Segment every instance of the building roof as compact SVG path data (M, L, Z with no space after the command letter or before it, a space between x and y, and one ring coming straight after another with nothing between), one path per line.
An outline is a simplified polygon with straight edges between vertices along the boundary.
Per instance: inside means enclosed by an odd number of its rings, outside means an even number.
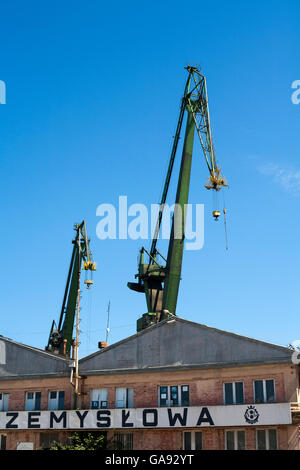
M80 360L80 373L85 375L123 372L152 371L166 369L207 368L243 366L259 364L291 363L291 350L288 348L257 340L186 320L176 316L161 322L138 333Z
M27 378L46 377L69 374L70 370L69 366L70 360L46 351L22 344L0 335L0 380Z
M245 366L284 363L291 363L291 349L257 340L186 320L176 316L159 323L81 359L79 363L79 374L84 375L141 372L165 370L196 369ZM73 361L46 351L16 342L0 335L0 380L27 378L43 378L69 375Z

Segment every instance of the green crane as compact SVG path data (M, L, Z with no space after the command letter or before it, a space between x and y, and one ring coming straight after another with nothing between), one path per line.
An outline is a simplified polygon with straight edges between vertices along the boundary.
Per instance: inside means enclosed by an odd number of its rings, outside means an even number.
M137 278L139 282L129 282L128 287L133 290L145 293L148 311L137 322L137 332L145 328L176 314L176 309L181 273L184 244L185 224L185 208L188 203L192 157L195 129L198 135L209 172L209 176L205 188L218 191L227 185L216 160L211 134L206 82L205 78L196 67L187 66L188 76L181 102L181 107L162 196L159 213L151 246L149 253L144 247L140 250L140 255ZM185 134L174 211L167 258L163 257L156 247L162 220L163 212L166 201L180 135L185 114L187 114ZM217 219L220 213L214 210L213 215Z
M76 309L78 305L78 296L80 289L81 268L86 272L96 270L96 266L93 260L89 246L89 240L87 236L86 223L84 220L81 224L77 224L73 227L76 232L75 238L72 240L73 248L62 305L59 321L57 327L54 320L53 320L46 350L70 357L70 353L73 342L73 332ZM93 283L92 279L87 277L84 282L88 289Z

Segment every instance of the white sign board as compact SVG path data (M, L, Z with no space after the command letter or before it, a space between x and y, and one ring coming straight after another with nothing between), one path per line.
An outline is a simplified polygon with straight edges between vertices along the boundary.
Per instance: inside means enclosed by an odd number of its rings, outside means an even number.
M19 442L17 445L17 450L32 450L34 449L34 445L33 442Z
M291 412L289 403L281 403L279 404L239 405L199 407L146 408L126 409L73 410L42 411L0 412L0 429L10 429L14 430L21 429L103 429L112 428L119 429L142 428L176 428L181 427L192 428L222 426L226 426L279 425L291 424Z

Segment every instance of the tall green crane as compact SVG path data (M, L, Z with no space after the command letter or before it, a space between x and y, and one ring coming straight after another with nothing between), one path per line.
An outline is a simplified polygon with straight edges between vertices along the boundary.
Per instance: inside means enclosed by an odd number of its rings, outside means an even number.
M138 282L129 282L128 287L133 290L145 293L148 311L137 322L137 330L139 331L145 328L176 314L176 309L181 273L184 244L185 224L185 208L188 203L192 157L195 131L198 135L209 173L208 181L204 187L217 191L226 186L226 182L217 163L212 141L206 82L205 78L196 67L187 66L188 75L181 103L180 112L166 177L157 221L150 251L148 251L143 247L140 251L140 256L137 275ZM172 173L182 125L186 114L186 128L176 195L175 206L168 251L167 258L163 257L156 247ZM220 214L216 210L214 214L216 220Z
M96 266L92 258L87 235L86 222L82 220L82 223L74 226L76 233L75 237L72 241L73 247L64 295L58 325L53 320L46 350L67 356L69 357L73 340L73 331L76 312L76 308L78 300L78 293L80 289L80 280L81 268L87 272L96 270ZM92 279L87 277L84 282L88 289L93 283Z

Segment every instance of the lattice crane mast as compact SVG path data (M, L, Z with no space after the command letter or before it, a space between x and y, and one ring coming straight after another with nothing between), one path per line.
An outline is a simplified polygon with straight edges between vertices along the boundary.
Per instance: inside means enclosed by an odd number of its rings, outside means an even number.
M53 320L46 350L70 357L70 353L73 342L73 331L76 312L76 308L78 301L78 295L80 288L80 280L81 268L86 272L86 278L84 281L88 289L93 283L92 276L92 272L96 270L96 265L93 260L89 245L89 240L87 236L86 223L84 220L82 223L74 226L76 233L75 237L72 241L73 247L64 295L58 325Z

